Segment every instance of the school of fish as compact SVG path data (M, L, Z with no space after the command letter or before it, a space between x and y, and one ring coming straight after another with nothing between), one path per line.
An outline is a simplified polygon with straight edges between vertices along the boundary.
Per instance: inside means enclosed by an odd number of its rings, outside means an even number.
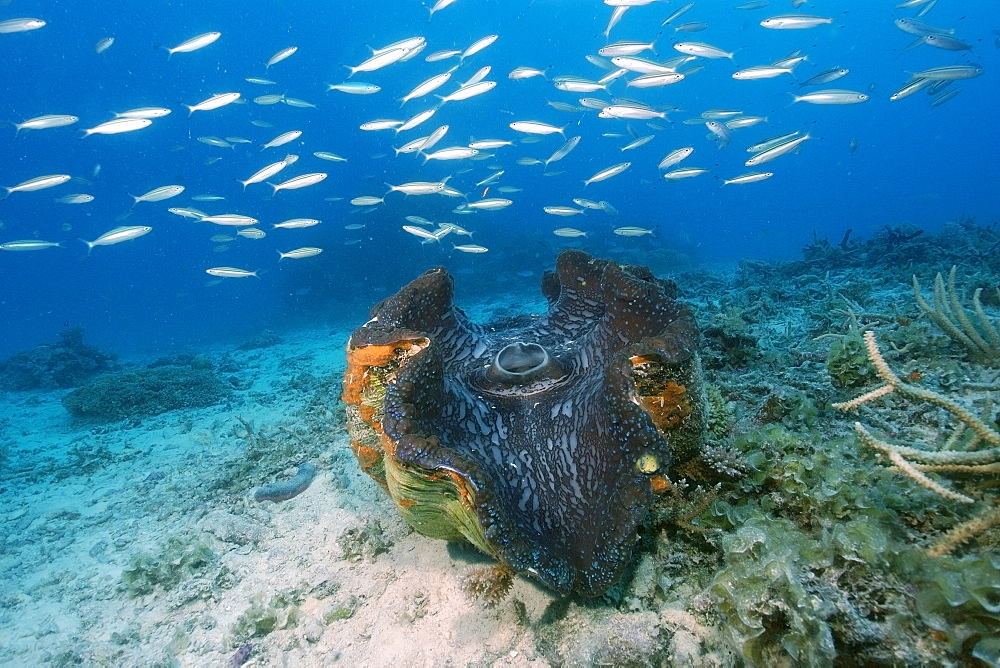
M497 214L516 204L521 192L546 193L549 204L517 213L539 225L559 218L597 216L609 222L618 212L608 199L614 184L628 178L676 184L711 173L713 169L688 165L689 156L745 143L748 169L767 164L767 171L716 174L720 187L754 184L782 176L789 155L804 151L820 129L785 128L776 113L767 118L744 109L692 109L696 103L685 98L685 83L707 68L728 68L734 81L787 80L788 105L851 106L868 102L875 91L867 82L851 81L850 70L835 63L810 63L807 46L763 63L739 63L739 46L690 40L687 35L709 29L707 20L680 22L681 18L720 20L720 7L705 0L678 5L652 0L579 0L608 18L589 52L579 56L588 76L550 71L526 62L505 74L490 66L490 53L516 54L519 44L499 34L460 35L438 40L416 35L376 48L357 45L355 59L335 82L316 82L315 102L279 94L282 63L315 45L287 46L248 63L244 78L233 77L230 89L161 106L138 107L82 122L83 110L31 116L14 124L14 138L85 124L77 136L86 142L115 141L113 136L141 132L183 106L189 118L239 104L243 109L226 117L233 127L227 136L196 136L190 140L239 155L230 175L220 179L219 194L196 195L190 199L211 211L176 204L188 189L180 184L136 184L129 211L140 217L153 206L204 227L212 243L254 243L281 235L276 261L313 259L325 251L317 246L295 246L294 231L322 224L319 218L290 217L264 230L253 206L259 197L286 199L291 215L310 197L322 196L332 218L378 213L377 223L346 223L340 227L354 233L396 220L379 234L406 234L422 244L470 254L487 253L488 247L472 243L441 244L444 238L472 237L474 232L454 222L428 220L420 203L427 197L454 198L451 214L498 225ZM255 118L255 108L283 105L292 109L318 109L325 122L344 125L342 108L354 97L378 96L385 115L343 129L347 137L374 134L393 162L383 188L368 192L338 192L331 171L355 167L365 156L336 154L313 142L308 128L294 128L301 112L284 112L277 135L258 136L278 124ZM902 0L893 26L913 39L900 52L921 48L941 51L943 65L906 75L901 64L900 88L887 97L892 103L925 91L933 108L958 96L958 84L984 75L983 67L970 56L973 45L953 28L936 26L927 18L939 0ZM757 0L728 6L740 21L753 14L752 38L767 41L769 31L850 30L849 12L815 15L798 11L806 0L790 0L792 12L771 13L772 2ZM502 138L481 138L464 114L450 113L461 105L473 105L477 114L505 115L505 94L536 95L536 112L503 122L508 131ZM19 174L21 166L5 165L1 199L90 181L71 174ZM30 48L21 40L66 16L0 19L0 43L5 50ZM225 33L211 30L161 47L174 62L203 49L226 49ZM153 225L114 225L85 244L88 251L135 240L154 232ZM64 241L15 239L0 243L0 251L36 251L67 247ZM217 279L259 277L257 270L216 265L203 270ZM652 228L607 223L606 234L640 238L654 233ZM84 205L111 194L67 193L53 199L60 204ZM627 12L644 16L630 23L630 39L611 38ZM773 125L775 135L741 142L749 127ZM558 226L552 234L563 239L588 238L587 230ZM431 22L457 0L437 0L426 6ZM101 58L115 48L114 36L98 40L92 50ZM580 144L605 156L599 163L581 159ZM705 140L692 138L683 125L703 127ZM573 167L590 175L579 180L562 176ZM415 12L412 28L416 33L429 17Z

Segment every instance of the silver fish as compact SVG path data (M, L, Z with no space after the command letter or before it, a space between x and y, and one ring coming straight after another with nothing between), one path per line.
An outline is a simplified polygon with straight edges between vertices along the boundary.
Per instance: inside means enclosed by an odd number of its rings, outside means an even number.
M817 85L831 82L847 75L850 69L841 67L832 67L817 74L809 78L804 81L800 82L799 87Z
M230 104L241 98L241 94L237 92L233 92L215 95L194 105L185 105L189 110L189 116L196 111L205 111L214 110Z
M172 48L163 47L168 51L168 58L175 53L189 53L203 48L213 43L221 37L221 32L208 32L187 40Z
M652 234L652 230L635 226L625 226L614 229L613 233L620 236L633 237L641 236L649 234Z
M152 227L146 226L122 226L105 233L93 241L88 241L81 239L88 247L88 255L95 246L105 246L112 245L132 240L147 234L152 231Z
M281 146L296 140L303 134L302 131L295 130L280 134L276 137L262 146L261 151L270 148Z
M801 96L790 93L793 98L793 103L804 102L820 105L844 105L861 103L866 101L870 98L867 94L853 91L837 89L830 89L812 92Z
M327 84L327 91L334 90L350 94L361 95L368 95L376 93L380 91L381 87L375 84L359 82L346 82L339 84Z
M496 85L496 81L480 81L462 87L446 96L437 96L441 101L442 104L452 101L464 100L487 92L493 89Z
M274 54L266 63L265 70L266 71L272 66L288 58L292 55L297 52L298 48L299 47L293 46L281 50Z
M583 181L585 187L592 183L606 180L624 172L631 166L632 162L623 162L601 170L596 173L590 178Z
M405 48L395 48L381 52L377 52L369 58L358 65L353 67L347 66L350 71L348 78L352 77L356 72L369 72L381 69L399 61L409 54L409 50Z
M163 117L168 115L172 112L169 108L159 107L143 107L115 113L115 118L140 118L151 119Z
M483 50L494 43L500 37L495 34L491 34L476 41L463 51L460 56L460 60L463 60L468 57Z
M652 73L641 75L630 80L627 84L628 87L642 88L659 87L677 83L687 78L684 74L676 72L667 72L663 73Z
M303 247L283 253L279 251L279 261L287 258L292 259L298 259L316 256L317 255L323 252L323 249L315 247Z
M834 18L816 16L801 14L786 14L772 17L761 21L760 25L766 28L778 30L786 30L805 29L833 23Z
M3 188L7 191L0 199L5 198L15 192L30 192L58 186L68 181L73 177L63 174L55 174L36 177L22 182L14 186Z
M153 189L140 196L129 195L134 199L133 207L140 202L153 202L162 201L176 196L180 194L185 190L185 186L175 185L168 185Z
M708 173L708 169L692 167L682 168L665 173L663 176L667 181L674 181L682 179L691 178L707 173Z
M228 226L249 226L257 224L259 221L255 218L249 216L238 214L220 214L218 215L207 216L200 218L201 222L206 222L219 225Z
M583 214L584 210L566 206L543 206L543 211L548 214L564 217Z
M558 161L564 158L577 147L582 138L581 136L575 136L567 140L565 144L555 151L549 158L544 161L546 168L550 163Z
M57 247L62 247L61 242L52 242L40 240L16 240L11 242L0 243L0 250L17 252L22 251L34 251Z
M444 182L427 182L415 181L397 185L386 183L384 184L390 188L390 192L401 192L408 196L411 195L428 195L440 193L447 184Z
M263 182L283 169L289 164L283 160L268 165L257 171L247 179L243 181L239 181L243 186L245 192L247 185Z
M256 271L252 271L231 267L216 267L212 268L206 269L206 273L215 276L223 278L232 278L259 277Z
M636 55L645 51L655 51L655 41L646 43L633 41L619 41L601 48L597 52L602 56L607 57Z
M273 188L272 196L282 190L294 190L310 186L318 183L327 178L328 174L324 173L309 173L294 177L278 184L267 183Z
M565 136L564 131L565 127L558 127L538 121L516 121L509 124L510 128L516 131L528 134L545 135L558 133Z
M471 202L466 205L468 209L487 210L491 211L505 208L513 204L513 201L505 198L487 198L472 202Z
M4 34L31 31L39 29L47 25L44 20L32 18L19 18L0 21L0 34Z
M749 172L739 176L723 181L723 185L754 183L765 180L773 176L773 172Z
M936 80L953 80L974 78L979 76L983 73L983 69L977 65L955 65L933 68L913 74L914 79L922 78Z
M80 204L92 202L95 198L92 194L72 194L63 196L55 199L54 201L65 204Z
M800 135L799 131L792 132L769 138L746 149L746 151L752 153L764 151L774 147Z
M152 120L145 118L120 118L100 124L92 128L86 129L80 139L90 136L91 134L110 135L125 133L145 128L152 124Z
M733 61L734 53L725 51L709 44L697 42L678 42L673 45L673 48L681 53L694 56L715 59L727 58Z
M290 219L273 225L273 229L300 229L314 226L322 222L316 219L298 218Z
M512 80L520 80L540 76L545 77L545 72L539 69L523 66L517 67L508 74L508 78Z
M418 85L407 94L400 98L401 106L411 100L428 94L439 88L451 78L453 71L449 71L432 76Z
M77 116L69 115L44 115L25 120L23 122L14 124L17 135L22 130L31 130L48 129L68 126L74 124L80 120Z
M800 137L797 137L776 145L756 154L746 161L745 165L750 167L765 163L790 152L797 150L802 143L811 138L808 133Z

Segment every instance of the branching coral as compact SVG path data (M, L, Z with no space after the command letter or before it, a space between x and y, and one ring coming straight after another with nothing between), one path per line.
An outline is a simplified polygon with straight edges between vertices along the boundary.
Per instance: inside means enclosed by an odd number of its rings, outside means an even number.
M979 328L975 325L959 301L955 286L956 266L952 266L946 287L942 275L938 272L934 284L934 307L932 308L923 297L918 279L913 275L914 295L917 303L930 320L953 339L966 347L973 359L984 361L1000 361L1000 324L992 322L984 312L981 302L982 288L977 288L973 297L973 307L979 322Z
M869 357L884 385L846 402L833 405L840 410L851 410L889 394L895 393L913 401L930 404L948 412L957 422L951 434L941 446L931 450L909 447L888 442L875 437L859 422L855 422L855 430L863 443L886 454L899 471L929 490L949 500L970 504L975 503L974 499L931 478L926 472L942 474L967 473L988 476L1000 475L1000 431L989 424L993 408L989 396L986 397L982 420L956 401L937 393L902 381L890 368L881 354L873 331L866 331L864 337ZM994 499L984 511L944 535L928 552L934 557L948 554L963 543L991 528L1000 525L1000 511Z

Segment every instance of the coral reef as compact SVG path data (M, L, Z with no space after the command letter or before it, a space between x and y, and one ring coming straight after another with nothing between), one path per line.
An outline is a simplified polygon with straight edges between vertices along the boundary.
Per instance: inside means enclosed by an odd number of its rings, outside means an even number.
M71 392L63 398L62 402L67 411L75 418L108 421L155 415L177 409L209 406L218 402L230 394L231 390L210 371L181 367L170 366L122 372L103 376Z
M0 388L17 391L36 389L51 389L75 387L97 374L112 370L116 355L103 352L92 346L83 343L84 328L79 326L66 329L59 334L59 341L51 344L41 344L30 350L19 352L0 363Z
M247 351L265 348L280 344L283 340L280 336L270 330L265 330L254 336L237 346L237 350Z

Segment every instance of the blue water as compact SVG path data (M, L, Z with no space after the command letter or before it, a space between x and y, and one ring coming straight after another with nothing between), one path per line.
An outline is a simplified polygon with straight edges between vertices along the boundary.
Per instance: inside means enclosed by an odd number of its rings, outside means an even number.
M54 338L66 323L86 326L88 342L123 353L181 348L270 329L363 322L370 306L428 267L443 264L456 273L461 296L486 295L534 286L562 247L576 246L600 256L638 262L671 249L699 261L792 258L816 236L837 242L848 227L861 237L904 221L931 231L962 215L984 222L1000 219L1000 149L994 120L1000 97L995 29L1000 29L1000 12L992 0L941 0L923 20L955 30L974 50L956 53L923 46L901 53L914 38L893 26L893 19L915 14L886 1L810 2L803 11L836 18L835 25L797 31L771 31L757 25L762 18L791 11L787 1L754 12L732 9L736 3L701 0L677 22L705 21L707 31L675 36L659 24L683 3L660 3L630 9L610 39L653 40L662 60L676 55L672 41L703 41L736 52L735 61L703 60L704 70L671 87L642 90L625 87L626 77L612 84L611 94L679 108L658 131L631 120L636 133L657 135L651 143L624 154L619 149L630 139L602 137L607 131L627 135L626 122L557 111L545 103L611 95L563 93L541 78L511 82L506 73L518 66L546 67L549 74L600 78L605 73L583 59L606 43L603 32L612 8L594 0L459 0L428 20L428 10L416 0L280 3L51 1L18 1L0 9L0 19L35 16L48 22L40 31L0 35L0 117L16 122L42 114L74 114L82 119L76 126L0 136L0 185L10 186L43 174L63 173L89 180L12 196L0 203L0 241L39 239L64 242L62 249L0 254L0 357ZM573 153L550 167L565 174L543 178L543 167L516 165L517 157L546 158L564 142L558 135L497 150L491 160L422 164L413 154L394 157L392 149L447 122L451 129L439 148L484 138L519 139L507 124L528 119L553 123L584 139ZM409 102L401 112L396 99L457 61L426 63L423 56L440 49L463 49L491 32L500 40L468 60L439 93L448 93L482 66L491 65L497 88L481 97L447 104L426 124L402 134L361 132L358 125L376 118L405 119L437 102L431 97ZM475 200L494 163L507 171L499 183L524 188L505 211L452 215L460 199L390 195L374 212L360 213L347 202L355 196L385 194L383 182L434 181L471 167L448 182ZM850 68L849 76L825 86L866 92L872 99L853 106L789 105L796 80L735 81L729 75L738 68L769 63L799 48L810 57L795 70L800 81L833 65ZM427 37L427 50L407 62L353 77L383 87L377 95L357 96L325 91L376 48L416 34ZM915 71L958 63L979 63L985 75L955 84L963 92L936 109L924 92L894 103L887 100ZM763 183L721 187L721 181L747 171L745 147L771 136L799 130L813 135L800 151L761 166L776 175ZM269 235L260 241L239 238L218 254L208 237L236 230L192 221L166 212L180 206L255 216ZM451 250L467 236L424 245L400 229L407 214L462 224L489 253L471 255ZM235 183L290 152L301 156L279 179L317 170L331 175L320 185L270 196L270 187ZM718 150L703 127L681 123L711 107L767 116L770 123L735 131L732 145ZM174 112L137 133L77 139L82 130L110 119L111 111L164 105ZM317 104L317 109L241 104L189 116L184 106L232 90L247 99L278 92ZM705 176L668 184L656 167L665 154L684 145L697 149L683 165L711 168ZM540 209L582 197L610 201L620 213L554 218ZM153 232L132 242L92 250L82 244L119 225L151 225ZM187 188L181 197L139 205L127 220L132 195L175 182ZM222 39L199 51L168 57L163 49L207 31L222 31ZM204 270L220 265L260 270L260 278L213 280ZM634 163L624 174L583 189L581 180L624 159ZM256 143L220 150L195 141L205 135L246 137ZM319 218L323 223L307 230L271 230L271 223L295 217ZM321 256L278 263L278 252L302 246L323 247ZM305 132L295 143L261 152L259 145L293 128ZM610 231L624 224L653 228L653 236L618 237ZM76 191L97 196L91 204L61 205L52 199ZM300 50L265 74L265 60L288 45ZM557 238L551 231L568 225L589 233L582 239ZM348 157L347 164L320 161L311 154L322 149ZM107 35L116 38L112 48L98 56L93 45ZM191 195L225 195L225 202L191 202ZM244 80L254 76L274 79L276 86L256 86ZM361 231L344 230L349 223L365 223Z

